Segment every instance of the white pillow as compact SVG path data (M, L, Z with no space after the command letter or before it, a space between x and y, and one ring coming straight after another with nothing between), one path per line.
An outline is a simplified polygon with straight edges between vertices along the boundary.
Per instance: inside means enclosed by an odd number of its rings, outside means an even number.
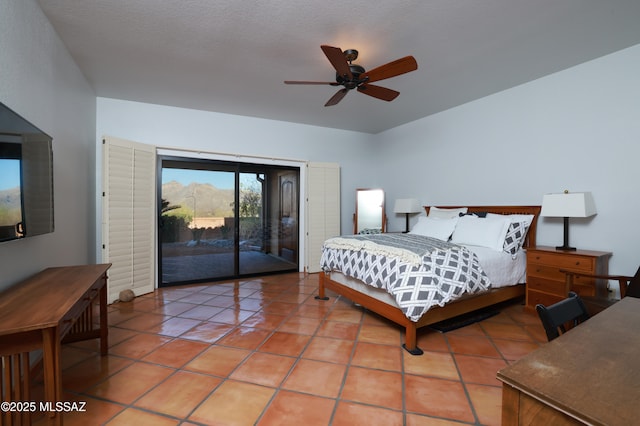
M447 219L460 217L459 216L460 213L467 213L468 208L465 207L461 208L449 208L451 209L446 208L430 207L428 217L433 218Z
M506 234L511 224L511 220L501 215L495 215L498 217L491 217L481 218L470 215L466 215L459 218L457 225L452 236L452 242L460 244L464 244L480 246L491 248L497 251L503 251Z
M410 232L412 234L422 235L446 241L450 238L455 228L459 218L456 217L448 219L436 219L422 216L412 228Z
M534 216L535 215L529 214L514 214L504 215L492 213L487 213L487 217L489 218L494 217L505 217L509 219L512 223L521 222L526 222L527 226L530 226L533 220Z

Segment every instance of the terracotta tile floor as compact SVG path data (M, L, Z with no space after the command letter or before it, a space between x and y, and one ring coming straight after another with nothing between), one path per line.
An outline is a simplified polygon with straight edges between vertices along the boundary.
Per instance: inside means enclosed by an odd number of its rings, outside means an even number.
M99 357L97 340L63 345L63 385L66 401L86 401L86 412L64 414L65 425L369 425L500 425L501 387L495 377L498 370L540 346L546 339L537 316L524 312L520 304L503 307L499 315L445 334L426 329L419 331L418 344L426 353L413 357L401 348L403 329L340 298L321 301L315 300L318 276L294 273L221 283L164 288L129 302L109 306L109 355Z

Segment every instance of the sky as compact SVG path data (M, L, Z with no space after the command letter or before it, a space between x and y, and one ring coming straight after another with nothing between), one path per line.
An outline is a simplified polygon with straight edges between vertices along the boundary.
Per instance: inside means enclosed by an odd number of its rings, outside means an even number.
M20 164L19 160L7 159L0 159L0 190L12 189L20 186L20 170L19 166Z
M209 171L205 170L175 169L171 168L162 168L162 184L167 183L172 181L176 181L186 186L193 182L200 183L208 183L219 189L234 189L235 179L234 172Z
M190 169L162 168L162 184L167 183L172 181L176 181L187 187L191 182L201 183L208 183L219 189L234 189L235 185L235 172L223 171L195 170ZM255 173L241 173L240 178L242 183L250 184L255 181Z

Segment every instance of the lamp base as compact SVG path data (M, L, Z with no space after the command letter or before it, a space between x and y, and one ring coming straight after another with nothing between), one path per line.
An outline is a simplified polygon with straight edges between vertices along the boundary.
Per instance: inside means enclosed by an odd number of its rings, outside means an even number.
M563 224L564 224L563 237L563 244L562 246L558 246L557 245L556 250L563 251L574 251L577 249L574 247L570 247L569 244L569 217L564 217Z

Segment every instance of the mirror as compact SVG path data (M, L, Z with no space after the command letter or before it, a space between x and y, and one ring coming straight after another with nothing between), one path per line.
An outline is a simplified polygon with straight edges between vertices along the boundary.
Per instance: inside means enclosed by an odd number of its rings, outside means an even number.
M384 233L386 229L386 220L384 200L384 191L381 189L356 189L356 208L354 218L354 234L365 233Z
M53 232L54 227L53 210L53 192L52 139L23 118L0 102L0 242Z

